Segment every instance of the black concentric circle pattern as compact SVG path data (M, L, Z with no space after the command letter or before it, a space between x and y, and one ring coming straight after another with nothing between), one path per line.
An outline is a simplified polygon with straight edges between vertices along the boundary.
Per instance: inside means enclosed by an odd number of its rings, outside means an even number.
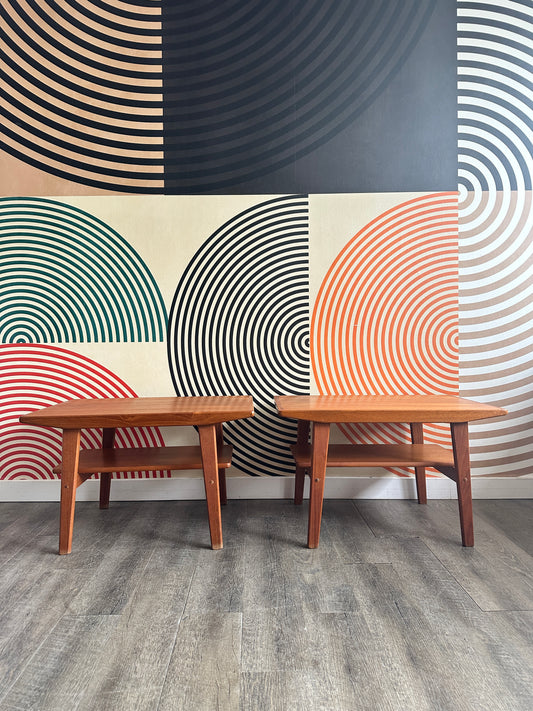
M254 395L255 418L226 424L225 436L234 446L234 465L245 472L254 475L280 475L294 472L294 463L288 445L295 440L295 424L278 417L273 400L275 394L308 394L310 385L309 330L309 275L308 212L307 197L278 197L259 204L236 216L209 237L190 262L178 285L173 301L169 321L168 346L169 366L177 395Z

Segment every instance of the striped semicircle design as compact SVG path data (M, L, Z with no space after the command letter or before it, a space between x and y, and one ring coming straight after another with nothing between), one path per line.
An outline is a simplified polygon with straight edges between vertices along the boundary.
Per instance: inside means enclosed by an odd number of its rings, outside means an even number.
M460 373L461 392L467 396L505 407L510 414L495 422L472 424L470 440L472 461L483 467L484 476L521 476L530 474L533 466L533 362L531 357L533 338L533 104L530 96L533 83L533 8L530 2L482 0L474 4L460 0L458 4L459 142L459 279L461 344Z
M311 320L311 354L313 371L320 394L397 394L458 393L457 193L440 193L423 196L401 204L380 215L358 232L345 246L329 269L320 287ZM410 436L407 425L347 425L340 428L350 441L367 443L388 442L402 443ZM441 425L426 425L425 432L426 441L449 445L448 428Z
M19 423L19 417L32 411L71 399L86 398L135 397L135 392L117 376L99 364L83 356L55 346L45 345L12 344L0 346L0 439L1 443L0 479L53 479L52 468L61 461L61 431L53 428L34 427ZM116 447L164 446L164 440L158 428L129 428L116 430ZM85 449L93 449L101 446L101 430L82 430L81 447ZM170 476L170 472L134 472L115 474L116 478L148 478Z
M2 315L0 326L0 343L140 342L163 341L166 329L166 312L160 291L152 275L138 254L121 236L100 220L81 210L53 200L26 198L0 199L0 304Z
M98 0L55 2L26 2L22 0L5 0L0 7L0 47L7 70L4 76L8 91L5 96L3 125L4 149L22 161L53 175L97 188L133 192L163 192L163 154L161 10L156 2L110 2Z
M198 0L193 3L165 3L163 13L164 42L163 63L165 95L165 137L166 187L172 191L225 189L246 179L254 179L291 163L322 145L345 128L372 103L403 64L421 35L433 11L436 0L405 0L397 3L386 0L350 0L290 2L286 0L249 0L245 3L234 0Z
M531 35L533 31L533 9L530 3L481 0L473 4L458 0L459 96L459 174L461 190L465 192L532 191L532 162L533 150L531 84L533 77L532 65L533 53Z
M294 472L294 462L289 446L295 440L296 429L293 423L278 417L273 400L275 394L308 394L310 385L309 362L309 276L308 205L307 197L279 197L258 204L231 219L208 238L190 262L177 287L169 318L168 349L169 365L177 395L254 395L255 417L225 424L225 436L234 448L233 464L249 475L281 475Z
M113 2L106 0L35 2L4 0L0 6L0 47L6 66L4 149L22 161L55 176L100 189L124 192L177 193L225 189L289 164L338 134L372 103L411 54L433 11L437 0L360 0L288 2L284 0L197 0L193 2Z

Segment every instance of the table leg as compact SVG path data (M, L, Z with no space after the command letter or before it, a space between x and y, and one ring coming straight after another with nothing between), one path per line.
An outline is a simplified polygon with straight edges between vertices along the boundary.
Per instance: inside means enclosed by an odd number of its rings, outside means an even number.
M60 515L59 555L71 553L75 507L76 489L80 482L78 472L80 440L80 430L73 430L65 429L63 433L61 480Z
M426 482L425 467L421 466L415 468L415 474L418 502L420 504L427 504L427 497ZM410 425L412 442L414 444L423 444L424 440L423 423L411 423Z
M100 472L100 486L99 509L105 509L109 508L110 492L111 480L112 474L109 472ZM114 447L115 432L115 428L104 428L102 438L102 449L110 449Z
M226 475L225 468L219 468L218 471L219 487L220 503L223 505L227 505ZM215 427L216 428L216 432L217 446L219 452L223 445L223 432L222 423L218 423Z
M221 517L218 462L217 449L217 438L215 425L203 425L198 427L200 441L208 514L212 548L216 550L223 548Z
M297 466L295 472L295 482L294 503L297 505L301 505L303 501L303 494L304 490L305 476L308 470L306 468ZM299 420L297 428L297 445L307 445L309 438L310 422L303 420Z
M458 499L462 540L463 546L470 547L474 545L473 520L469 446L468 429L468 423L451 423L451 430L455 468Z
M308 548L317 548L319 544L324 489L330 428L330 423L314 422L313 428L312 454L309 510L308 543Z

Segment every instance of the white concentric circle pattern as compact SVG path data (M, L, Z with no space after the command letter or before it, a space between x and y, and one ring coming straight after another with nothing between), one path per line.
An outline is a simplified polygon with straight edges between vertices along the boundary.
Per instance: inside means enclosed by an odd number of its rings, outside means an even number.
M530 473L533 465L533 392L531 386L533 379L533 216L532 193L533 157L533 107L531 89L533 78L533 7L530 2L484 0L480 2L459 2L459 185L460 199L459 227L460 375L461 394L506 407L510 414L500 421L473 425L471 436L472 460L482 466L485 475L518 476Z

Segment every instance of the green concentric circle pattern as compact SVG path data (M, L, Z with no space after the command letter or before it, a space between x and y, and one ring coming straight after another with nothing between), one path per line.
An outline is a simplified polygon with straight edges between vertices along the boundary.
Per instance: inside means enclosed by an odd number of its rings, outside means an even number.
M49 199L21 198L0 200L0 309L2 316L0 326L0 343L144 342L163 341L165 337L167 316L161 293L151 273L140 256L123 237L99 219L73 206Z

